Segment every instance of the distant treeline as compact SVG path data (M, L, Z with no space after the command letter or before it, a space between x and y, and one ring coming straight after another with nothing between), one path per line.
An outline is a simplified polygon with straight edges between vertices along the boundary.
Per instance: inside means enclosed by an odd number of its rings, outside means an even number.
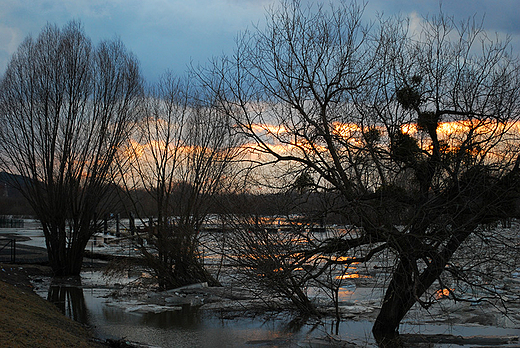
M330 200L333 193L310 193L302 200L301 196L297 195L293 192L281 192L274 194L225 194L215 195L204 199L205 204L204 211L213 214L239 214L272 216L276 215L285 216L293 214L301 215L317 223L341 223L341 217L325 207L323 202ZM1 171L0 176L0 216L34 216L34 210L20 192L9 184L10 174ZM136 207L132 206L127 194L123 193L120 188L114 185L113 190L118 192L113 192L112 197L119 197L110 203L111 207L110 212L119 213L122 218L128 218L130 212L139 217L155 216L153 197L143 190L134 190L131 194L133 199L140 202L139 211L135 211ZM170 198L174 201L179 198L174 195Z

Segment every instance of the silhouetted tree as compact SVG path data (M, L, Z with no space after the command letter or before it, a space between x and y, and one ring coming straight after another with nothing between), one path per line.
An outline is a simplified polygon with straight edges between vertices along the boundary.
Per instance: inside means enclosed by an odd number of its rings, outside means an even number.
M148 198L132 199L134 206L129 209L139 212L145 211L152 212L153 216L139 216L147 226L147 232L139 235L137 239L139 248L147 263L153 270L161 288L171 288L198 282L208 281L211 285L217 283L205 269L201 258L199 241L201 227L213 203L213 196L224 189L225 183L229 181L232 162L237 153L226 116L205 104L197 94L195 88L186 81L167 73L150 92L147 98L144 117L139 123L129 148L123 152L120 158L121 177L130 195L137 189L144 190ZM140 207L145 202L152 202L149 207Z
M482 225L517 214L518 186L520 178L518 150L520 144L516 128L520 115L520 72L517 60L509 55L508 43L491 39L472 19L457 25L452 18L441 15L422 20L422 27L415 32L399 18L383 19L370 27L362 23L362 8L355 4L303 7L299 1L283 1L279 11L270 12L266 28L245 34L238 41L234 55L217 60L213 66L200 74L220 100L219 107L233 118L239 130L252 141L251 149L262 158L264 168L290 163L314 179L314 189L337 194L335 212L342 212L348 231L323 240L310 238L290 251L304 267L303 254L310 263L318 257L323 261L311 270L317 277L332 265L371 261L382 255L394 266L373 332L381 343L398 336L399 323L415 303L427 307L432 304L431 293L443 286L442 275L457 268L458 280L463 281L464 267L451 263L452 258L475 236L482 236ZM515 250L515 245L509 238L502 238L504 249ZM482 286L490 296L499 296L493 287Z
M97 229L97 216L102 216L110 181L110 170L116 151L127 138L130 127L135 123L141 91L141 81L138 62L119 41L104 41L94 47L78 22L71 22L61 29L53 25L47 25L36 38L28 37L13 55L5 73L0 82L0 117L2 125L0 132L0 161L3 169L11 173L21 175L23 183L13 182L29 201L42 225L51 266L56 276L79 275L85 247L90 237Z

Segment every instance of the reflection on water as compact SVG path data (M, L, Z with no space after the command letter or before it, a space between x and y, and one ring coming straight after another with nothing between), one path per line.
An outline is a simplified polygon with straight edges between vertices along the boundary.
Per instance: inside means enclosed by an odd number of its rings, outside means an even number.
M336 280L345 279L355 279L370 278L370 276L366 275L364 275L356 273L347 273L349 274L340 275L335 277Z
M289 333L297 333L301 331L303 327L307 324L308 320L308 318L304 317L295 317L286 323L281 325L280 329L282 332Z
M102 338L116 338L124 337L129 340L148 344L160 347L209 347L207 348L256 346L265 347L293 347L304 340L309 329L304 321L276 320L264 320L260 318L241 317L233 319L221 319L216 315L193 308L185 307L181 310L158 313L139 313L126 311L119 307L105 306L100 312L92 316L96 334Z
M187 329L194 330L201 326L203 320L199 312L198 308L189 306L189 305L182 306L182 309L155 313L151 312L143 313L130 312L117 307L106 305L101 308L101 313L104 321L108 323L134 325L141 325L161 329L170 329L174 327L182 329Z
M80 286L76 285L51 284L48 293L47 300L53 303L66 315L74 320L84 324L88 324L88 312L86 302L84 297L83 290Z
M173 326L188 329L194 329L200 326L202 319L198 310L198 308L195 308L189 305L184 305L181 310L156 313L147 313L142 315L141 324L152 326L157 328L166 329Z
M111 290L105 287L92 287L88 277L83 277L83 283L88 285L84 289L79 281L67 284L52 283L50 287L45 289L43 295L59 307L68 316L91 327L95 336L102 339L124 339L160 347L209 347L213 348L224 347L305 347L325 345L327 341L322 338L330 337L352 343L360 347L376 347L371 332L372 322L368 320L346 321L325 320L321 321L308 321L288 316L279 316L267 319L260 316L249 317L245 314L233 319L224 319L216 313L187 306L174 310L158 313L143 313L134 309L138 307L137 301L130 301L126 307L123 303L114 304L115 300L108 296ZM401 327L403 332L431 334L447 333L466 336L477 335L508 335L516 333L514 329L499 329L492 327L470 327L439 325L426 325L419 327L413 322L405 322ZM359 310L363 308L363 301L370 298L383 296L382 288L378 291L370 288L340 288L341 297L350 310Z
M240 317L228 320L220 318L218 314L206 312L195 307L185 306L176 310L157 313L142 313L134 310L137 306L134 302L124 306L111 304L111 300L107 302L107 296L110 290L99 288L87 288L83 289L79 283L67 284L53 283L48 289L47 298L58 306L65 315L90 326L97 337L103 339L117 339L124 338L128 340L148 344L159 347L241 347L248 346L271 347L290 347L299 346L310 334L318 336L326 335L327 328L317 323L311 324L302 319L295 319L289 316L281 318L265 320L257 317Z

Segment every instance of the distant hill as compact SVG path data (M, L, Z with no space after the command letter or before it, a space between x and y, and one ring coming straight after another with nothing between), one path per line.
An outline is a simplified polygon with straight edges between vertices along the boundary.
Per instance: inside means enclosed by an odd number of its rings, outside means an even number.
M18 190L12 186L18 184L23 186L24 179L21 175L16 175L5 172L0 172L0 215L31 215L35 214L28 202Z
M24 179L21 175L12 174L5 172L0 172L0 197L15 197L22 196L20 192L14 187L19 185L23 187Z

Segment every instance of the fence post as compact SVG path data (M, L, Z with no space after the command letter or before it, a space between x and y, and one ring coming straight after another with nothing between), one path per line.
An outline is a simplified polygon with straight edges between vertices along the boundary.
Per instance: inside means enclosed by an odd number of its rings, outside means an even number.
M134 215L131 211L129 214L129 221L131 236L133 236L135 232L135 220Z
M15 263L16 261L16 239L12 239L12 258L11 256L12 260L12 263Z
M120 215L118 212L116 215L116 237L120 237L120 225L119 227L120 221Z
M108 218L108 214L109 213L105 214L103 222L103 231L104 235L107 235L108 233L108 222L109 216Z

